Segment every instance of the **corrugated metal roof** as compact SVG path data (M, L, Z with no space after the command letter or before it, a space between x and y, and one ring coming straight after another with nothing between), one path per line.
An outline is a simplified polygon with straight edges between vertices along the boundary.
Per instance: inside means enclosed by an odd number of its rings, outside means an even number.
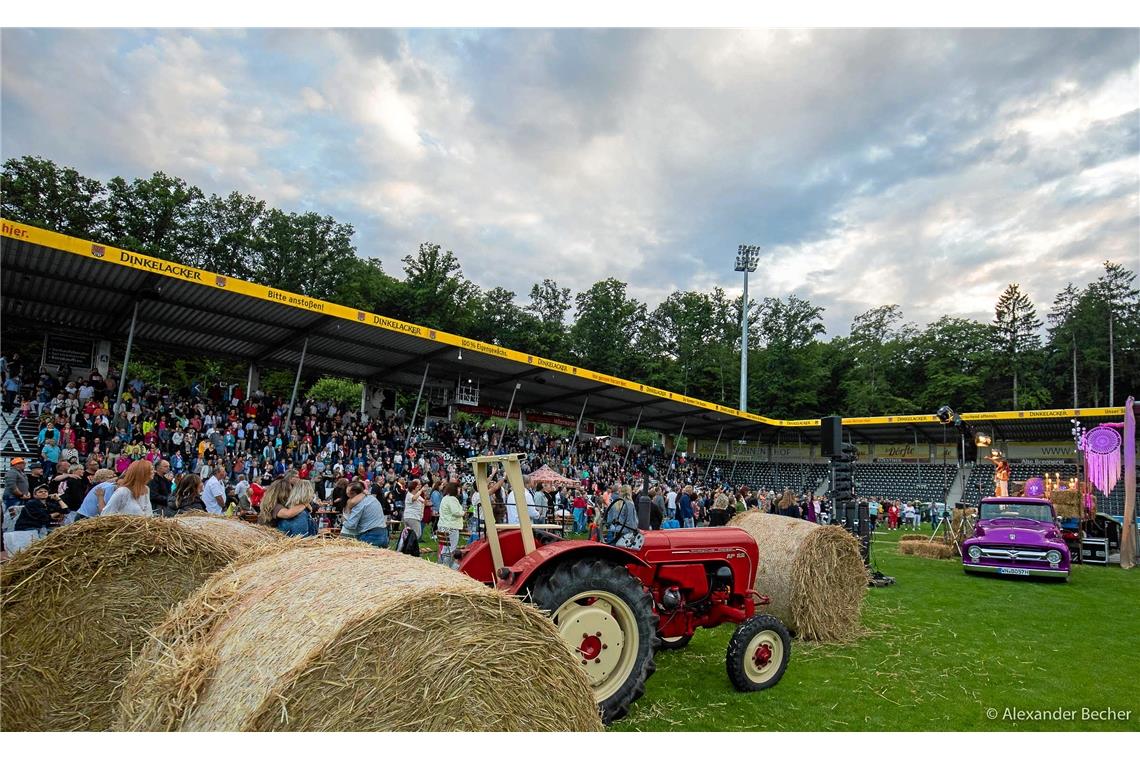
M480 382L480 405L506 409L516 383L520 384L514 406L576 419L586 399L586 417L632 426L640 415L642 428L678 432L683 425L688 436L737 438L813 442L819 439L818 427L810 421L764 423L689 403L623 380L625 387L593 379L588 372L529 356L526 363L486 347L464 351L466 339L437 340L435 331L358 313L356 319L321 312L327 309L346 310L297 295L261 289L262 297L247 294L252 285L98 245L20 226L59 243L29 242L6 226L0 242L0 286L5 326L14 321L81 329L123 341L134 301L139 300L138 346L174 352L186 350L268 364L296 366L305 338L309 339L305 370L366 378L388 385L417 389L428 364L428 386L452 388L467 377ZM941 441L945 430L928 415L913 418L868 419L848 427L855 440L898 442L918 433L924 441ZM1068 436L1068 418L1035 419L1030 417L995 422L996 430L1006 437L1063 439ZM383 330L365 319L383 323ZM291 298L307 308L290 305Z

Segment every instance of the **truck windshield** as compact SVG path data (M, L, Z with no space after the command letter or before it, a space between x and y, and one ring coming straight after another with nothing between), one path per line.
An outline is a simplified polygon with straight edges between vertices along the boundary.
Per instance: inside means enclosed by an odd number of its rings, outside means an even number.
M1050 507L1039 504L1015 503L982 503L980 511L980 519L1013 518L1027 519L1045 522L1052 522L1054 518Z

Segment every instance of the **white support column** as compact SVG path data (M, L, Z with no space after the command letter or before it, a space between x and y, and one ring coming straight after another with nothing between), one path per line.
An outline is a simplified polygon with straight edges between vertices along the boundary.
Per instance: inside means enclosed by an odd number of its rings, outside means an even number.
M134 304L122 368L121 369L120 378L116 390L117 398L122 398L123 391L129 379L128 368L132 350L139 305L137 300Z
M307 354L308 336L304 341L289 405L283 433L283 439L287 437L291 427L291 420L298 390L305 359Z

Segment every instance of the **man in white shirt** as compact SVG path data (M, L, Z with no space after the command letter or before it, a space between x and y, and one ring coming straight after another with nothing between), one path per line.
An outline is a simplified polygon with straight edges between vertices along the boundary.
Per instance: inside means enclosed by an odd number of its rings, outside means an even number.
M535 505L534 497L531 487L531 483L529 478L524 478L525 496L525 501L528 513L532 521L537 521L538 517L538 511ZM507 518L507 524L519 524L518 513L515 498L513 491L506 496Z
M208 512L215 514L223 514L225 507L225 498L226 494L224 485L225 471L223 467L216 467L211 478L206 481L202 497Z
M668 492L666 496L667 516L670 519L677 519L677 506L676 502L677 498L677 493L675 489L672 485L668 485Z

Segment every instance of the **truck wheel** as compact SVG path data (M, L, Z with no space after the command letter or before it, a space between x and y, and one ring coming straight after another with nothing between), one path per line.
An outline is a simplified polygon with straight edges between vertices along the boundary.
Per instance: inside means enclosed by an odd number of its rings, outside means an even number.
M768 615L756 615L738 626L732 636L727 649L726 664L729 679L738 691L757 691L769 688L778 682L786 669L791 654L791 639L786 627L775 617Z
M682 635L668 638L660 637L660 642L656 648L660 650L677 650L682 649L688 646L692 639L692 635Z
M532 602L550 614L564 641L582 665L598 702L603 722L608 723L625 716L631 704L644 694L645 682L654 671L653 648L656 637L657 616L653 612L652 598L639 582L624 567L600 560L584 560L560 566L548 577L538 582L531 592Z

